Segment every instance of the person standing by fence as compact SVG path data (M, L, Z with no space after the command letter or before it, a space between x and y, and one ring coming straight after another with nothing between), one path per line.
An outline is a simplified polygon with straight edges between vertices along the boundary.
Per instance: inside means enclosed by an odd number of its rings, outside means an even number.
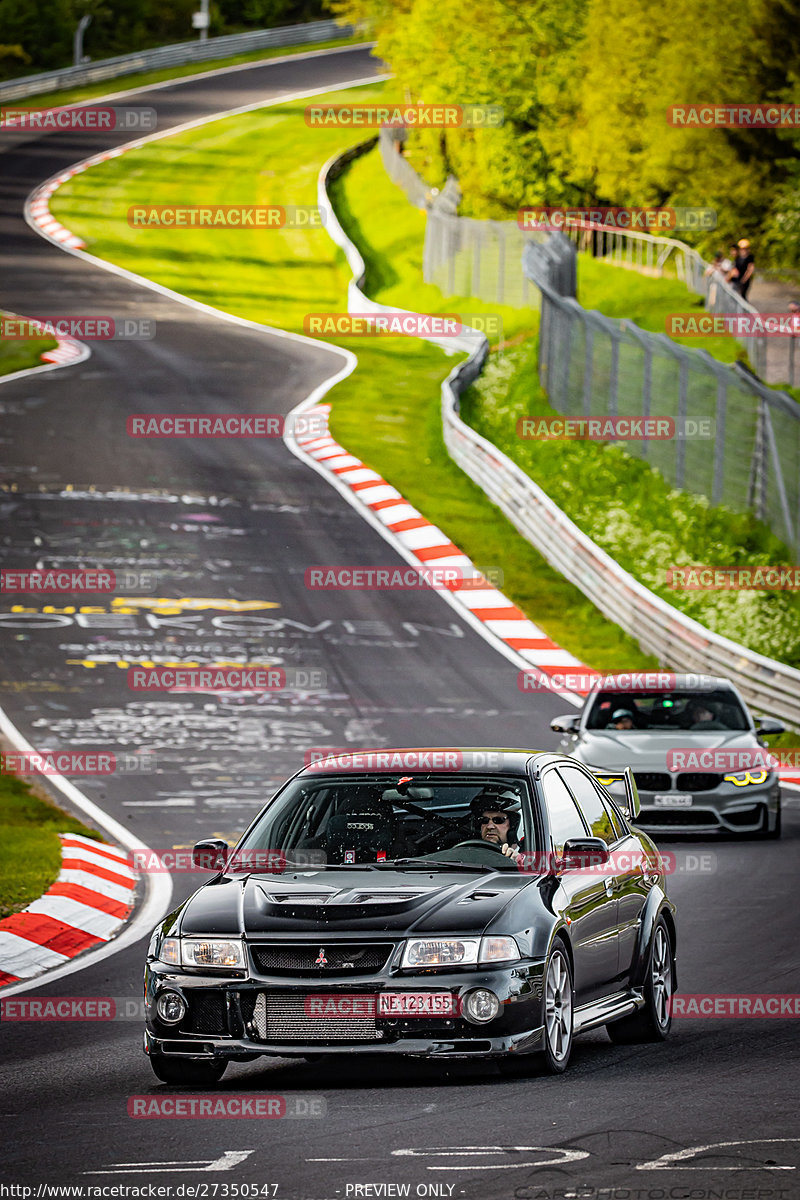
M728 277L734 288L745 300L751 285L754 273L754 256L751 251L749 239L741 239L736 247L738 252L732 269Z

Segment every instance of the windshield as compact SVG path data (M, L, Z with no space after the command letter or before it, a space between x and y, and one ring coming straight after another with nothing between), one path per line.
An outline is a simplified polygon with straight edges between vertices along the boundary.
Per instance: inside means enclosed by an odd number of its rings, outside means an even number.
M274 800L235 850L232 870L254 869L252 864L273 862L271 869L304 864L327 867L370 864L377 868L399 860L423 858L427 867L460 863L503 870L516 868L513 861L501 853L503 843L529 850L524 833L532 828L529 792L525 780L518 777L479 776L438 778L429 776L401 777L376 775L344 778L327 776L296 779Z
M590 730L607 730L613 732L662 731L666 732L747 731L750 726L744 709L732 691L723 688L700 693L696 690L650 693L601 691L597 694L587 720L586 728Z

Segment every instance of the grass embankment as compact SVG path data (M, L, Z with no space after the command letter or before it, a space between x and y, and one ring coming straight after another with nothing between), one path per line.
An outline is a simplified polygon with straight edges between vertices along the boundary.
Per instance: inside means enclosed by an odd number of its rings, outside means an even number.
M119 92L147 87L164 81L177 80L208 72L250 63L255 64L282 56L363 43L363 35L349 38L297 44L263 49L218 60L211 60L145 72L130 72L104 81L71 88L67 87L9 103L5 107L38 108L75 103L81 101L101 98ZM11 85L15 80L7 79L0 82Z
M73 833L103 841L102 836L36 793L29 784L13 776L0 775L0 843L3 847L3 867L0 873L0 920L23 909L48 890L61 869L61 852L58 834Z
M308 312L344 311L349 274L343 257L321 229L242 230L132 229L127 224L127 209L135 203L206 203L315 204L318 166L359 139L345 129L306 127L300 101L220 121L141 148L75 177L57 192L51 206L58 219L84 239L90 251L195 298L244 317L300 332ZM600 668L655 665L613 623L603 620L575 587L552 570L447 456L441 441L440 384L456 360L417 339L336 339L358 353L359 369L334 390L333 431L345 446L393 482L479 564L503 569L506 593L573 654ZM500 313L506 339L531 335L537 316L464 298L444 298L436 288L419 288L423 219L385 175L375 154L347 174L336 186L336 199L344 220L356 236L368 265L370 291L384 301L428 312ZM332 101L369 103L386 97L385 89L378 86L331 93Z
M30 340L19 340L0 337L0 377L33 367L43 365L41 357L42 353L55 348L58 343L54 338L46 338ZM2 322L2 314L0 314L0 322Z

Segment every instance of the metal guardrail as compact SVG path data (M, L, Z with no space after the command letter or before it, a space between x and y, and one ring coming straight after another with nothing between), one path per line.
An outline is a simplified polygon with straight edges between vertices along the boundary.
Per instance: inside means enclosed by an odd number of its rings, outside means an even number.
M663 665L682 671L721 675L732 679L755 710L774 716L800 729L800 671L748 649L702 626L645 588L574 524L532 479L495 446L464 423L459 416L459 396L479 376L489 351L484 335L472 335L469 358L457 365L442 384L442 418L444 442L452 458L501 510L545 559L583 592L602 613L639 641L644 650L656 655ZM337 244L343 248L354 276L348 287L349 311L395 311L366 298L361 290L365 272L364 261L335 218L327 192L328 181L343 170L350 160L374 146L374 140L328 162L319 175L318 204L330 215L325 227ZM446 339L451 349L457 339Z
M340 25L332 19L205 39L159 47L86 64L23 77L0 83L0 103L12 102L63 88L104 81L118 76L229 57L271 47L348 38L355 33L354 27Z

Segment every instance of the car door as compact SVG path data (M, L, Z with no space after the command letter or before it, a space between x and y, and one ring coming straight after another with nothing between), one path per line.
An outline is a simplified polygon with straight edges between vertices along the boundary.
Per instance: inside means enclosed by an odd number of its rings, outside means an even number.
M618 907L615 895L607 889L603 870L567 867L558 871L559 890L554 897L554 902L562 911L570 931L574 954L574 981L576 1004L583 1004L610 993L618 973L617 917ZM564 844L568 839L590 836L590 830L560 772L567 769L553 766L543 771L542 784L551 850L557 860L562 857Z
M626 829L623 822L594 779L575 766L570 765L563 768L563 775L593 835L602 838L609 847L611 857L605 878L606 891L617 902L618 958L617 978L621 987L627 983L637 941L639 925L649 885L641 869L642 854L638 839Z

